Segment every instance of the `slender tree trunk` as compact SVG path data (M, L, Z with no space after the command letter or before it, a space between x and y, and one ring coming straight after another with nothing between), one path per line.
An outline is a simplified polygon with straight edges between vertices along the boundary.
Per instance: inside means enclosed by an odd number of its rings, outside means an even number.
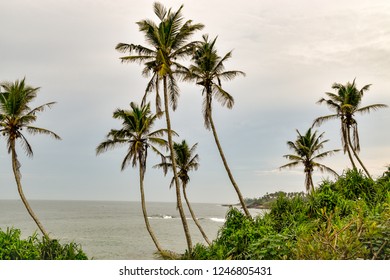
M183 188L183 194L187 205L190 212L191 216L195 223L202 235L205 240L208 244L209 245L211 245L211 243L204 231L194 213L187 196L186 190L186 186L183 182L182 184Z
M164 101L166 121L167 125L168 143L170 151L172 166L174 177L176 192L177 205L183 226L184 231L187 243L189 253L193 252L192 251L192 242L190 234L188 225L184 211L181 199L180 185L177 173L177 168L173 145L172 136L172 132L170 119L169 112L169 102L167 88L167 82L166 77L163 77L164 91Z
M228 165L224 154L221 146L219 140L214 123L212 117L212 113L210 113L209 118L212 130L216 144L225 168L229 178L238 196L241 205L247 217L252 218L250 213L247 207L246 206L244 199L238 186L235 181L233 176Z
M139 160L139 169L140 183L141 203L144 219L147 230L153 241L157 249L160 253L163 251L151 227L149 221L146 208L145 197L143 181L144 181L144 173L143 166L140 158Z
M372 179L372 178L369 173L368 171L361 160L354 148L353 149L352 141L351 141L349 129L348 130L348 144L353 153L355 157L358 161L359 163L362 167L369 178Z
M351 146L350 145L350 140L349 142L350 136L350 131L348 126L345 130L346 130L346 136L343 132L344 141L347 150L348 156L351 162L352 166L354 170L357 170L356 166L353 159L350 149L353 147ZM345 154L345 151L344 152Z
M309 194L310 190L313 194L314 190L314 185L312 177L312 172L310 171L308 171L306 175L306 190Z
M14 175L17 186L18 191L22 201L27 210L29 214L32 218L45 238L50 241L50 238L48 234L35 214L29 204L24 194L21 183L20 173L17 160L17 156L15 148L15 140L11 140L12 165Z

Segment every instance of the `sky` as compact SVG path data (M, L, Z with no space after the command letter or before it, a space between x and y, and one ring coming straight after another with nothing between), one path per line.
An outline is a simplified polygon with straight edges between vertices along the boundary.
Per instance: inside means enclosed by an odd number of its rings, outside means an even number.
M289 162L282 156L290 153L285 142L296 140L296 129L303 133L309 128L315 118L331 113L325 105L315 104L336 82L344 84L355 79L358 88L371 83L371 88L364 96L362 106L377 103L390 104L390 3L386 0L342 0L334 1L304 0L273 0L213 1L198 0L194 1L162 1L166 7L176 10L183 4L184 19L204 24L205 28L193 35L192 40L199 40L203 34L218 38L216 46L221 56L233 49L233 56L225 65L227 70L242 70L247 76L223 83L224 88L235 98L235 106L230 110L215 103L213 107L214 119L227 160L244 197L258 197L274 191L305 191L303 168L279 170L280 166ZM61 142L46 136L26 135L34 150L33 158L25 157L20 146L17 147L21 163L22 183L27 199L74 200L139 200L138 170L129 167L123 173L120 168L126 149L118 149L96 156L95 149L111 128L120 128L120 122L111 117L116 108L128 108L130 102L140 102L148 80L141 75L142 65L121 63L115 45L120 42L147 45L143 36L138 30L137 21L145 19L158 20L153 11L153 1L115 0L0 0L0 81L14 81L25 77L28 84L40 89L34 105L55 101L55 106L39 115L36 125L52 130L62 137ZM190 145L198 143L199 169L191 174L188 195L192 202L219 203L237 203L238 199L224 169L211 133L203 126L201 88L188 83L180 83L180 97L177 111L171 112L172 126L179 135L174 141L185 139ZM390 109L388 108L358 117L362 159L374 178L380 176L390 163ZM164 177L161 170L152 168L160 159L149 153L145 184L147 201L175 202L175 191L169 188L171 173ZM0 137L0 199L18 199L11 163L4 139ZM328 140L325 150L337 149L341 147L339 122L329 121L317 129ZM341 173L350 166L347 156L342 152L321 162ZM315 184L326 178L333 179L330 175L316 172L314 176ZM163 128L165 124L163 120L155 128Z

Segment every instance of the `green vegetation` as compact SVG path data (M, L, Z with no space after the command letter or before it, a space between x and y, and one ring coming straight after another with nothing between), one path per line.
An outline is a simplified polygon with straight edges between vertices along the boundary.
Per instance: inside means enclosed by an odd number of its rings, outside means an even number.
M196 245L190 255L187 251L182 258L187 259L215 259L252 260L267 259L271 260L294 259L379 259L383 260L390 259L390 166L388 171L375 181L356 170L349 170L336 181L325 181L312 193L306 196L302 195L295 195L288 197L282 192L271 205L270 211L254 219L250 219L235 208L231 208L226 217L226 221L212 245L207 247L200 244Z
M296 196L305 196L305 192L291 192L287 193L282 191L278 191L278 192L271 193L267 193L263 196L258 198L245 198L245 202L248 208L269 209L271 208L272 203L276 201L278 197L282 195L288 198L292 198Z
M50 240L44 237L39 240L37 233L25 239L21 239L21 233L19 229L7 228L6 232L0 229L0 260L86 260L88 259L86 255L82 250L81 246L72 242L64 245L60 244L58 240L54 239Z

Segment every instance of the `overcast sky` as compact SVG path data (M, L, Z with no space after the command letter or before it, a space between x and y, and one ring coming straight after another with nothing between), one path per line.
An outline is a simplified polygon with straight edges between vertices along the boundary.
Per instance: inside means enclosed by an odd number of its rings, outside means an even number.
M211 37L218 36L217 45L220 56L233 49L233 56L225 68L244 71L247 75L224 84L225 89L236 98L232 111L214 103L214 120L231 169L245 197L257 197L269 192L281 190L288 192L305 190L303 168L279 171L278 167L288 162L282 155L290 153L285 142L296 139L296 128L304 134L316 117L331 113L327 107L316 103L331 87L334 82L345 83L355 78L358 88L371 83L371 88L364 97L362 106L377 103L390 104L390 3L386 0L342 0L334 1L304 0L286 1L276 0L212 1L198 0L194 1L161 1L175 10L184 3L183 14L185 18L204 24L206 28L193 36L194 41L206 33ZM126 108L131 101L140 102L148 79L141 76L142 66L135 64L121 64L115 46L119 42L147 45L135 22L144 19L157 20L152 7L154 1L109 0L0 0L0 81L13 81L26 77L27 83L35 87L41 87L35 105L56 101L55 106L39 115L36 125L52 130L62 137L62 142L45 136L27 136L34 150L34 158L26 158L19 146L23 187L28 199L125 200L139 200L138 172L130 167L122 173L119 166L127 150L120 149L95 156L95 149L111 128L119 128L121 123L111 118L115 108ZM238 200L225 172L211 133L204 128L201 110L202 101L201 88L188 84L180 84L181 94L177 111L171 114L173 127L181 136L175 140L185 139L191 144L198 143L200 169L192 174L187 193L193 202L234 203ZM383 109L368 115L358 116L362 159L374 177L381 175L390 163L390 109ZM147 201L175 201L175 192L168 188L171 176L164 178L161 170L148 168L145 183ZM0 199L19 199L5 140L0 138ZM331 121L318 128L329 141L326 150L341 148L339 122ZM340 154L322 162L340 173L350 165L345 154ZM158 163L158 159L149 153L148 167ZM330 175L317 173L313 179L318 182ZM165 126L162 120L155 128Z

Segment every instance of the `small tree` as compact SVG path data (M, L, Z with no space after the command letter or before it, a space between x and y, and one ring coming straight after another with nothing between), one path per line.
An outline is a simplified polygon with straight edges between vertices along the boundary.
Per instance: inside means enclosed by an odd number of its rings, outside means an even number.
M340 150L333 150L324 152L320 152L324 144L330 140L323 140L322 142L323 133L318 136L316 130L313 134L310 127L307 131L305 135L301 135L301 133L297 130L298 135L295 142L289 141L287 143L288 147L296 154L288 154L283 156L292 162L287 164L280 167L280 169L286 168L290 168L295 167L299 165L303 165L304 169L305 177L305 184L307 192L314 190L314 186L312 178L312 175L315 168L323 172L327 172L331 173L336 176L339 176L334 170L320 163L316 162L318 160L334 154Z

